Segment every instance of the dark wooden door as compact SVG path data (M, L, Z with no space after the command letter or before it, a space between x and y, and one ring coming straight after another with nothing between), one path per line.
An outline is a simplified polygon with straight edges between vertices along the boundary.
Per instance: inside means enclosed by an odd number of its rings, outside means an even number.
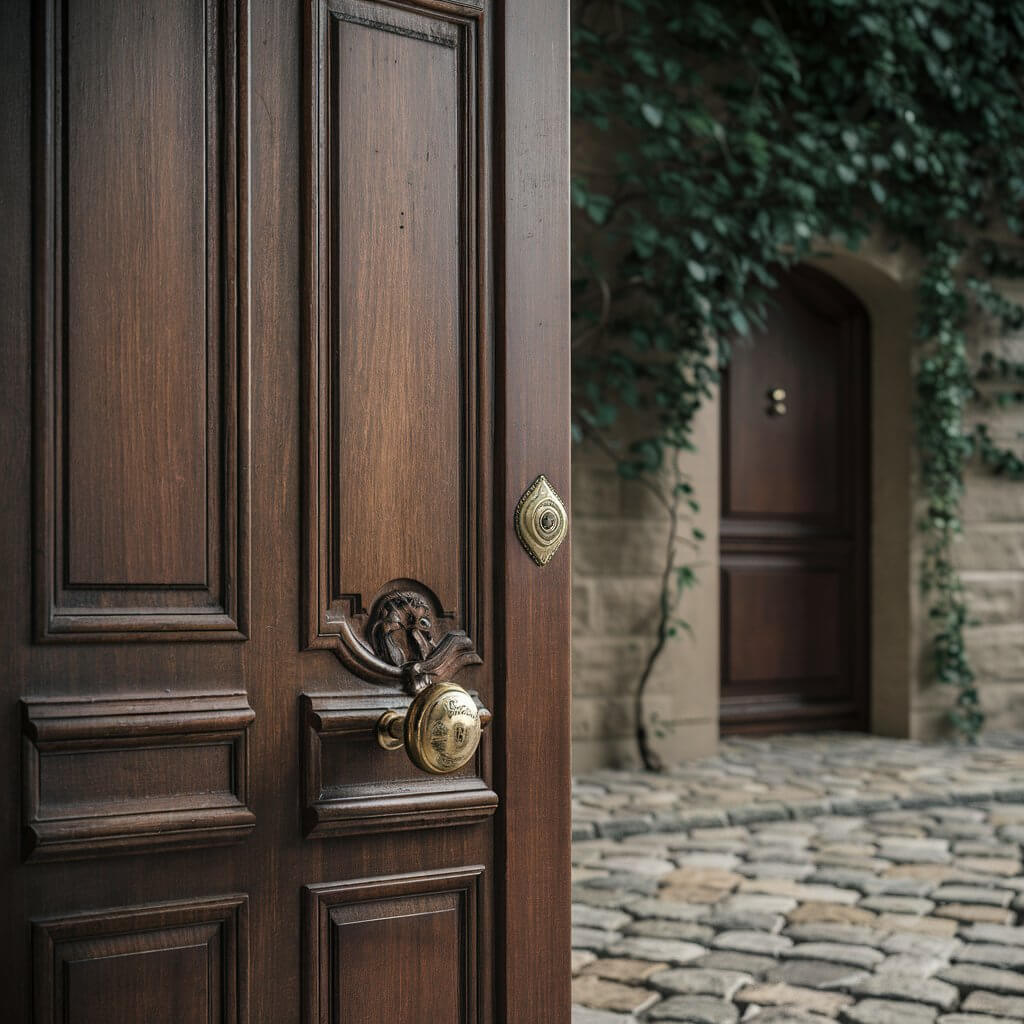
M857 300L834 280L811 268L800 268L783 275L764 330L751 344L736 347L722 389L721 602L721 724L723 732L780 731L798 729L859 728L866 726L868 646L867 579L869 485L867 401L869 343L867 317Z
M521 545L513 522L520 496L541 473L568 499L567 8L549 0L307 0L11 0L0 14L0 220L4 242L0 280L0 690L3 710L0 845L3 1020L41 1024L472 1024L568 1022L568 546L541 568ZM414 739L444 772L422 771L380 726L450 679L470 693L438 704ZM554 503L527 507L547 544L559 523Z

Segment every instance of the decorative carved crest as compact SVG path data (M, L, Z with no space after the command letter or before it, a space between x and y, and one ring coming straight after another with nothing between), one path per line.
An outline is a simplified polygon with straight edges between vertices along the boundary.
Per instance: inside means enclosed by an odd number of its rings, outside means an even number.
M437 646L433 639L433 612L427 600L414 590L391 593L380 602L371 629L370 638L377 655L395 666L402 667L410 662L425 660Z
M450 681L462 668L483 663L470 638L461 630L451 630L437 643L433 636L436 609L431 599L421 592L405 589L388 592L375 603L367 630L368 644L358 637L347 618L337 623L342 642L338 654L349 668L368 681L385 685L400 686L413 696L433 681Z

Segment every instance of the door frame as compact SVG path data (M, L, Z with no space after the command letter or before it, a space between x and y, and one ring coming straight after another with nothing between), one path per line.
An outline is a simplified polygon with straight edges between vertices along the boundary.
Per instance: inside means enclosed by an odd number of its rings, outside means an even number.
M496 550L497 599L504 604L495 677L496 703L495 783L501 798L496 819L496 926L506 943L497 950L498 1021L568 1024L570 1009L570 679L569 672L571 537L549 564L540 568L527 555L514 531L513 514L521 495L540 473L546 474L568 507L570 495L569 226L569 5L545 0L520 0L498 8L504 37L495 46L495 80L505 88L496 105L499 119L494 196L505 197L497 212L495 251L499 259L496 378L505 393L496 427L499 471ZM513 68L531 68L530 74L507 74ZM564 423L564 430L551 430L552 421Z

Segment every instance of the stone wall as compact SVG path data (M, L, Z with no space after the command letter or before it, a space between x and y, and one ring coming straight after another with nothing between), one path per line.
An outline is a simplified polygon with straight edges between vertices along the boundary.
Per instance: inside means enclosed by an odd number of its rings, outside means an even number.
M915 266L878 240L856 256L840 252L818 264L862 298L872 322L872 342L872 731L883 735L931 738L944 733L951 692L926 678L924 613L916 577L920 543L915 530L915 479L911 420ZM574 607L573 658L573 729L576 771L602 766L635 763L633 689L651 647L666 527L664 513L634 484L619 480L605 455L584 446L575 449L573 471ZM998 480L971 472L964 509L965 533L956 550L976 622L968 631L969 648L992 729L1024 728L1024 483ZM646 707L667 725L657 746L669 761L702 755L716 747L719 661L717 534L719 479L718 410L713 404L702 412L697 435L698 453L685 461L702 506L698 524L708 536L695 560L700 586L687 594L682 612L694 632L676 634L660 660ZM997 440L1014 446L1024 431L1024 409L986 413ZM979 327L976 344L1024 360L1024 338L994 338Z
M574 771L584 771L604 765L631 766L636 763L634 695L637 682L653 646L668 535L668 518L654 497L635 483L621 480L607 456L590 445L577 446L573 460L573 739ZM654 736L654 746L670 761L712 753L717 742L718 678L718 460L707 455L718 451L718 411L713 404L700 413L694 434L699 455L682 457L681 466L691 480L702 505L696 519L683 525L687 536L694 525L707 534L697 554L685 553L682 560L696 570L700 586L685 593L679 612L693 632L681 630L668 641L647 690L647 715L656 714L663 736Z
M1024 728L1024 483L1004 480L972 471L963 508L964 534L956 550L975 623L968 631L968 651L982 685L983 705L991 729ZM1024 407L986 412L984 416L996 441L1021 453L1024 430ZM1024 360L1024 333L1015 337L1002 337L979 331L975 344L978 350L990 350L1011 359ZM1017 287L1015 297L1024 302L1024 288Z

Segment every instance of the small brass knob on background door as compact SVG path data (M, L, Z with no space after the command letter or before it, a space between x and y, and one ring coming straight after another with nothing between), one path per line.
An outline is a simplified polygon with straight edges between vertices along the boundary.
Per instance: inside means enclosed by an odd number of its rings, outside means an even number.
M388 750L404 749L415 766L432 774L445 774L459 770L472 759L479 745L482 729L489 723L491 716L487 710L479 708L473 697L463 687L451 682L434 682L419 692L406 712L386 711L377 722L377 739L380 746Z
M787 395L786 389L781 387L775 387L768 390L768 397L770 404L768 411L769 415L776 416L784 416L787 412L787 407L786 403Z

